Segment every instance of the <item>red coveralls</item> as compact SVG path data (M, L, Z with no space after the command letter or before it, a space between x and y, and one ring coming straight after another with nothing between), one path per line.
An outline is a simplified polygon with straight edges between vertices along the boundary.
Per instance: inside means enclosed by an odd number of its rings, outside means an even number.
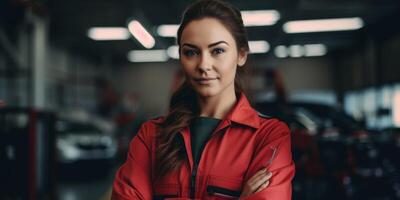
M193 166L193 161L190 142L190 130L187 126L180 131L180 135L185 145L187 159L178 171L172 172L160 180L153 182L155 158L155 135L159 124L164 118L159 118L147 121L142 126L131 142L126 162L117 171L113 187L112 200L151 199L161 199L165 198L180 199L236 199L240 196L243 185L258 171L265 167L273 173L268 187L243 199L290 200L292 191L291 183L295 170L291 152L290 130L283 122L262 116L251 107L245 96L241 94L238 102L217 127L204 148L198 166Z

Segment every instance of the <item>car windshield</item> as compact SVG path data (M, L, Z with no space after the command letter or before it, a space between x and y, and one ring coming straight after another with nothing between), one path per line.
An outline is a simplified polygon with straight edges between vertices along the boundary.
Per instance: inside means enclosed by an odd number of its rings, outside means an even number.
M256 109L264 114L281 119L289 124L295 123L300 124L304 127L310 130L314 130L318 127L325 128L332 128L330 127L338 128L344 131L351 132L354 130L360 129L361 124L340 109L329 105L310 103L299 102L295 102L286 104L273 102L258 102L256 105Z
M329 126L337 127L341 128L350 129L356 129L359 127L359 123L354 119L341 110L334 107L329 106L325 105L316 105L308 104L294 103L293 105L298 108L303 108L311 112L315 116L326 123L329 123Z
M58 133L63 134L83 134L81 133L88 134L98 134L102 132L100 129L93 125L88 123L77 122L63 121L58 121L56 124L56 129Z

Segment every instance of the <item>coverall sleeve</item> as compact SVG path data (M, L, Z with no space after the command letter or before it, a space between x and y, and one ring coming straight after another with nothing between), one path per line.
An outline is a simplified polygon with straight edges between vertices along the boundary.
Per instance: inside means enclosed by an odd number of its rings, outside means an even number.
M295 173L294 163L292 159L291 146L290 131L286 124L278 121L271 132L263 136L261 144L257 148L253 159L248 169L245 179L246 181L252 177L256 172L264 168L273 173L272 174L269 185L262 190L249 196L242 198L248 200L248 199L283 200L290 200L292 195L292 187L291 183Z
M119 168L115 176L112 193L111 200L129 200L138 199L145 200L152 199L151 169L151 149L150 140L148 136L148 131L152 131L148 124L144 123L141 127L136 136L131 140L130 144L126 162Z

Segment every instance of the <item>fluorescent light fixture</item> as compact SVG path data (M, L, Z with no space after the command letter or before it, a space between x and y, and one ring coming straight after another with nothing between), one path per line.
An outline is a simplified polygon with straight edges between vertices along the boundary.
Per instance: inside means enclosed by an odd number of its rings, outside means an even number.
M304 45L292 45L288 47L286 47L282 45L275 47L274 52L276 57L283 58L287 57L290 55L292 57L300 57L304 56L307 57L318 56L322 56L326 55L327 51L327 49L326 45L322 44L308 44Z
M261 40L257 41L250 41L248 42L250 50L250 53L265 53L269 51L270 47L269 43L266 41Z
M300 57L304 55L304 50L302 46L300 45L291 45L289 48L289 55L292 57Z
M393 101L392 106L393 104L392 117L394 126L399 127L400 127L400 90L396 90L393 96Z
M305 56L307 57L316 56L322 56L326 54L327 53L327 49L325 45L321 44L307 44L309 45L304 45Z
M274 52L276 57L280 58L284 58L288 57L288 51L286 47L282 45L278 45L280 46L275 47Z
M280 14L278 11L274 10L247 10L245 11L241 11L241 13L244 25L245 26L249 27L250 26L270 26L275 24L280 18Z
M90 28L87 32L88 37L94 40L125 40L129 39L130 35L128 30L126 28L120 27L92 27L94 28Z
M292 21L286 22L283 26L283 30L287 33L299 33L316 32L337 31L356 30L362 28L364 24L362 19L358 17L353 17L355 18L343 18L327 19L305 20Z
M179 25L177 24L167 24L165 25L161 25L157 27L157 33L159 36L166 37L175 37L177 36L177 32L179 28Z
M128 53L128 60L132 62L164 62L168 60L168 56L165 50L133 50Z
M128 25L128 28L131 33L145 48L149 49L154 47L155 45L155 40L152 36L143 26L140 22L136 20L132 20Z
M172 45L174 46L170 46L167 50L167 55L171 58L175 59L179 59L179 49L178 45Z

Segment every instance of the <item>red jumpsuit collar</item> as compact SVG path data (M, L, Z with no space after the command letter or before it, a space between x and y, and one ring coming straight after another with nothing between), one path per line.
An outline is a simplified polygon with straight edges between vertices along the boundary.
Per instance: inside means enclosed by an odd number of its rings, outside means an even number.
M260 126L260 120L258 114L258 112L253 109L250 104L247 98L244 94L243 91L240 95L238 100L234 107L232 108L225 118L230 121L255 128L258 129Z

